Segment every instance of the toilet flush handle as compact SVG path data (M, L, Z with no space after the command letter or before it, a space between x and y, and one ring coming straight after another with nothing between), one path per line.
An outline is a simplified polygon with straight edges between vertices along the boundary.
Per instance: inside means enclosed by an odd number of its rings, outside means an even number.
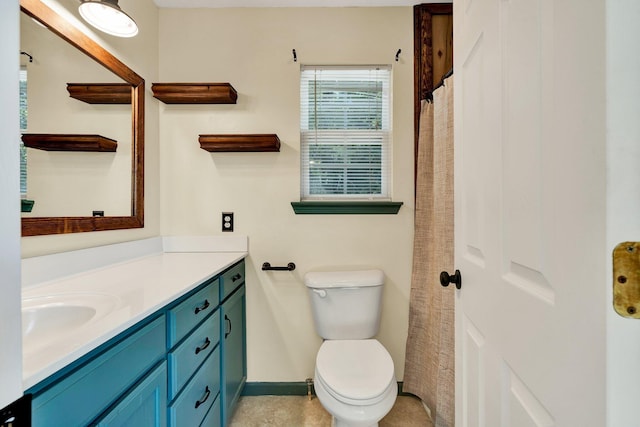
M312 291L319 295L321 298L325 298L327 294L327 292L323 289L312 289Z

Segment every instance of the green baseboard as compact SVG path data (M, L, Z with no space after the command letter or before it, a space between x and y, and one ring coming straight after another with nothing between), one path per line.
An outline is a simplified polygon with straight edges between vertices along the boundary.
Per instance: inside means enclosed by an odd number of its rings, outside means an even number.
M242 392L242 396L261 396L265 395L292 396L307 396L307 383L303 381L301 382L249 382L245 383L244 388ZM398 381L398 395L403 396L413 396L412 394L403 392L403 381ZM315 392L312 387L312 393L315 394Z
M242 394L244 396L278 395L295 395L302 396L307 395L307 383L303 381L301 382L246 382Z

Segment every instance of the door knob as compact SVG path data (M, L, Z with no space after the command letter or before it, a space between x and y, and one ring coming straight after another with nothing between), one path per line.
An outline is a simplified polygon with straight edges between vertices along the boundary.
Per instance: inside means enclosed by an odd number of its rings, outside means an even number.
M440 273L440 282L442 286L447 287L450 283L454 283L455 284L457 289L461 289L461 274L459 270L455 270L455 273L452 275L444 271Z

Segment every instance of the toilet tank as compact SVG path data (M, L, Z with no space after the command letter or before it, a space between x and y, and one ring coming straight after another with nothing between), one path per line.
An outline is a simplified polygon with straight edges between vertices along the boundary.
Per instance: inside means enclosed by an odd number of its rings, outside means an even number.
M379 329L381 314L382 291L384 280L384 273L380 270L360 270L358 271L321 272L310 272L305 275L304 279L311 301L312 312L317 333L324 339L366 339L374 337Z

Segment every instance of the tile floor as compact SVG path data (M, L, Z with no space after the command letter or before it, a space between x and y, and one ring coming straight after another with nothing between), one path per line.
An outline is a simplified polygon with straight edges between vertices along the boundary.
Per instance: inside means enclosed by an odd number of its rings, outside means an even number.
M324 409L315 395L311 401L305 396L242 396L239 400L237 407L229 423L229 427L261 427L265 426L282 427L329 427L331 423L331 417ZM434 427L420 399L410 396L398 396L394 406L387 416L380 421L379 427Z

